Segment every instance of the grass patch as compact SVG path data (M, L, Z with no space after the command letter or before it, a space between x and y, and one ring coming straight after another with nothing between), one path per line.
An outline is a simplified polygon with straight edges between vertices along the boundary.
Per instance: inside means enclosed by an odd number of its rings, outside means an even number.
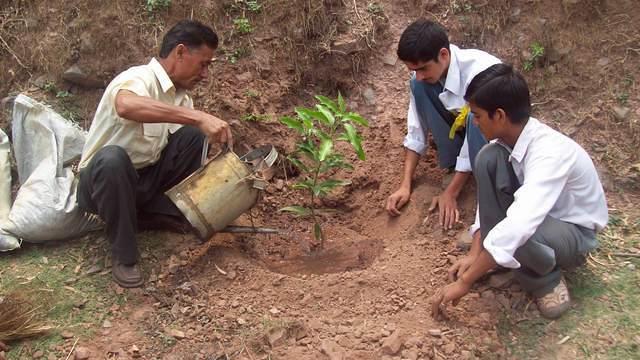
M498 325L498 334L510 353L515 358L560 358L601 359L640 359L640 274L637 270L640 266L640 259L613 256L612 253L627 253L638 246L640 238L640 227L637 219L633 221L620 213L611 213L609 227L599 235L600 247L588 260L587 265L574 272L565 274L574 304L574 307L558 320L550 321L541 318L525 319L518 319L511 313L504 313ZM569 337L563 344L559 344L561 339Z
M95 331L110 314L110 307L116 304L120 305L126 301L125 296L116 294L110 287L111 277L106 269L105 262L107 245L103 242L96 242L96 235L90 235L77 240L53 244L39 245L23 244L22 250L0 255L0 293L7 293L13 291L23 291L36 294L45 305L48 324L54 327L52 331L44 336L12 343L7 359L21 359L28 358L39 349L46 355L65 356L70 349L60 335L64 331L70 331L74 337L71 341L78 337L85 340L94 336ZM86 274L87 270L91 270L94 274Z

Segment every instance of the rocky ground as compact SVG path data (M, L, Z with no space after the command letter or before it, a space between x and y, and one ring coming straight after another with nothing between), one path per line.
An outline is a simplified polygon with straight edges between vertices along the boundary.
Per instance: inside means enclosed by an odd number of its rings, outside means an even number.
M60 340L42 351L26 346L16 358L62 358L74 352L75 358L258 359L458 359L515 357L499 334L499 319L506 313L515 323L539 318L535 305L506 272L489 275L457 307L448 309L447 318L439 322L430 317L429 297L446 282L446 270L464 252L456 248L455 239L472 222L475 205L473 184L461 196L462 221L455 230L443 232L427 209L432 197L442 190L442 173L436 168L432 151L420 165L412 198L400 217L391 220L383 209L384 201L399 183L408 98L408 71L395 56L395 43L405 26L420 14L434 17L451 29L452 43L483 48L522 68L530 60L532 68L525 73L532 87L536 116L578 139L595 158L608 191L612 208L626 208L637 199L638 153L633 150L638 141L639 100L637 95L638 31L632 27L620 32L601 32L640 20L634 1L449 1L416 1L342 2L325 1L328 17L337 17L337 32L344 25L339 16L373 19L366 30L353 26L350 39L333 39L333 50L362 46L352 56L314 62L313 56L330 57L332 51L296 48L300 58L287 62L279 31L290 30L279 1L265 1L263 13L250 15L255 27L253 34L243 37L229 31L239 10L209 3L201 9L226 36L210 82L196 92L196 105L229 120L242 145L253 146L272 142L284 154L293 148L293 135L275 120L296 105L309 105L310 94L344 92L349 106L370 120L370 127L364 133L368 161L358 164L350 177L353 184L331 196L326 203L341 211L324 219L329 241L322 252L310 254L310 224L276 211L303 198L291 186L296 180L280 173L271 181L256 208L238 221L282 229L280 235L217 235L203 244L194 236L152 232L141 234L142 261L148 280L143 289L125 290L109 284L95 300L78 295L67 317L72 318L91 308L96 318L80 327L91 328L93 336L80 336L78 328L59 329ZM71 17L67 28L54 26L38 44L47 44L58 37L72 45L60 52L66 60L46 65L24 65L32 73L29 87L18 86L28 76L16 60L9 67L14 75L4 80L3 91L21 90L47 97L86 126L101 92L100 83L133 63L123 53L141 62L149 54L164 23L189 14L190 5L179 1L159 19L150 20L129 0L119 5L93 4L102 10L95 24L89 24L89 1L76 1L73 9L36 3L23 6L43 21ZM80 274L108 278L108 252L103 236L91 235L77 241L85 257ZM118 22L132 39L132 44L119 45L99 39L110 31L105 24L109 19ZM15 5L3 5L4 35L16 17L34 29L31 19ZM323 28L314 7L302 9L308 16L303 32ZM103 65L93 63L108 45L124 49ZM533 59L531 44L541 41L547 55ZM10 41L15 57L24 59L21 45ZM75 62L76 66L57 79L47 68L61 72ZM135 9L133 18L145 23L123 20L126 9ZM240 56L246 47L252 49L249 56ZM342 70L330 74L337 62Z

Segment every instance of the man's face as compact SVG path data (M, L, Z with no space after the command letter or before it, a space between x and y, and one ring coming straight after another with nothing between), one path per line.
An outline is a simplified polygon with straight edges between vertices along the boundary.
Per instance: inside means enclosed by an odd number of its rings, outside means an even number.
M439 53L437 61L433 60L415 63L404 61L405 64L410 71L415 71L417 80L426 82L430 84L435 84L446 75L450 61L450 54L448 50L444 48L442 48Z
M189 90L194 88L199 82L208 78L209 74L209 67L212 61L214 50L205 45L191 49L183 45L178 45L177 52L178 57L174 75L174 81L177 87Z
M473 120L475 124L480 130L486 139L490 141L500 137L501 131L504 124L500 116L503 109L498 109L491 117L486 110L482 109L472 102L469 103L470 110L474 116L473 115Z

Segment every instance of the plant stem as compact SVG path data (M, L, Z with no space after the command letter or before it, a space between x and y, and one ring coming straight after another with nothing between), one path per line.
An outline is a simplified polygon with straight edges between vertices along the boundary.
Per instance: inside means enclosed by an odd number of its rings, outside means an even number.
M315 212L315 194L313 190L311 192L311 201L310 208L312 217L314 224L314 237L315 235L315 226L317 225L319 229L320 235L320 249L324 249L324 242L325 238L323 233L322 228L317 219ZM313 186L314 190L317 183L318 179L322 162L318 160L316 163L316 167L313 182Z

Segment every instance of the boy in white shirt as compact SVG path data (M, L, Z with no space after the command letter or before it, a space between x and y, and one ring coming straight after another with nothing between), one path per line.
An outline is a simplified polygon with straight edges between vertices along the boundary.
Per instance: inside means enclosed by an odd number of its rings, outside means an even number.
M497 265L513 269L523 289L535 296L540 313L547 318L556 318L570 308L569 293L560 268L574 268L584 263L586 254L597 246L596 232L602 230L608 221L608 211L603 189L592 161L586 151L571 139L530 117L530 100L528 87L523 77L509 65L497 64L478 74L468 87L465 97L469 102L476 123L486 138L492 142L483 148L477 156L474 174L478 187L478 211L473 229L473 242L469 254L449 268L449 279L453 282L439 291L433 299L432 313L436 317L442 305L450 301L455 303L470 290L473 283Z
M451 229L458 219L458 212L456 199L471 173L475 155L487 142L465 111L464 95L467 87L476 74L495 64L500 63L499 59L483 51L470 49L463 50L450 43L445 29L437 23L421 18L407 27L401 36L398 47L398 56L413 73L410 83L411 93L408 115L408 132L403 143L406 148L403 175L400 188L387 199L386 209L393 217L400 214L399 209L408 202L411 192L411 182L420 156L426 152L428 135L430 131L437 147L439 166L445 169L455 169L454 178L443 193L435 198L431 209L438 205L440 222L444 228Z

